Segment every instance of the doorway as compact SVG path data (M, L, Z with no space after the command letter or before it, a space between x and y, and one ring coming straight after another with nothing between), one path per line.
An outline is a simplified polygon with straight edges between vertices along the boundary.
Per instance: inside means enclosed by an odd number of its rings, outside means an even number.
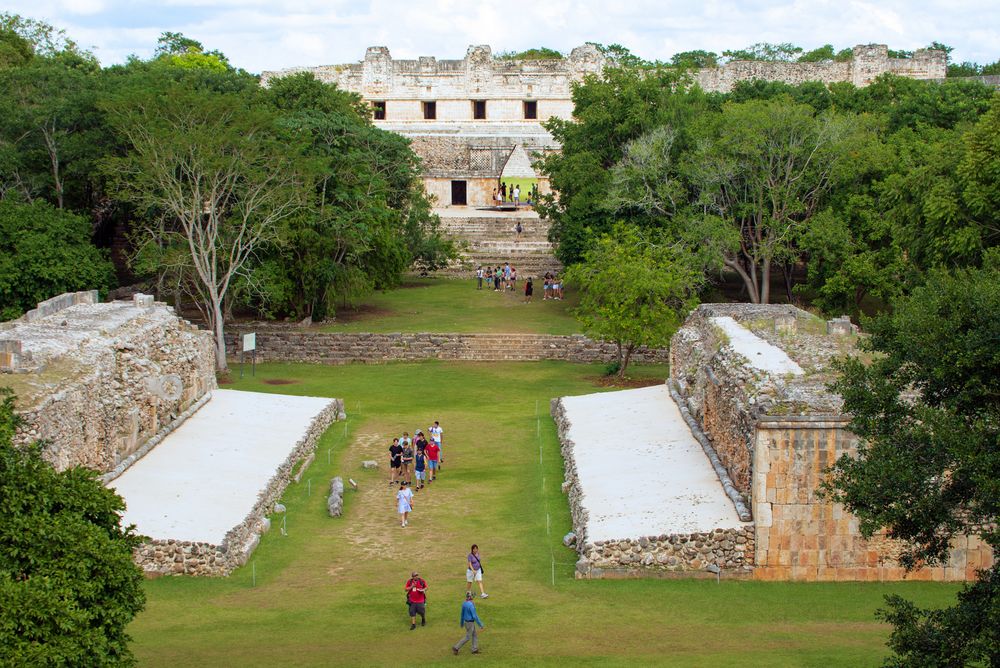
M467 205L467 182L463 180L453 180L451 183L451 205Z

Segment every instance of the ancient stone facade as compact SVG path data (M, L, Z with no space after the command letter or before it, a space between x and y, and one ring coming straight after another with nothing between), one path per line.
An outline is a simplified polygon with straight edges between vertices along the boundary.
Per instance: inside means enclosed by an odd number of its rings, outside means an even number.
M15 443L27 443L40 439L48 443L43 455L60 470L81 464L106 474L127 463L152 439L156 439L175 427L215 385L213 337L175 315L172 308L141 294L126 302L98 303L96 291L58 296L41 304L20 319L0 325L0 380L0 385L11 387L17 396L17 411L25 422L15 435Z
M315 362L327 364L378 363L432 359L478 361L519 361L560 360L583 363L608 362L617 357L615 344L592 340L580 335L569 336L518 334L395 333L387 334L361 333L327 333L280 326L261 324L244 328L248 331L256 331L257 360ZM632 361L638 363L665 363L668 359L668 350L639 348L632 356ZM237 332L227 333L227 349L230 355L238 355Z
M136 548L133 554L135 560L148 575L197 575L224 576L246 563L250 555L259 543L260 535L270 529L271 521L267 518L274 513L275 504L298 472L304 471L313 456L319 439L329 426L339 419L345 419L346 415L343 399L332 399L329 404L313 421L306 432L258 496L257 501L244 520L227 532L221 544L169 539L152 540Z
M826 322L796 307L741 304L707 304L697 308L671 342L671 382L678 396L709 440L734 483L752 508L754 533L753 571L755 578L805 580L889 580L906 578L948 581L974 579L976 570L992 564L990 548L974 537L956 538L948 564L906 573L897 560L901 545L882 536L862 538L856 517L819 495L826 469L841 456L855 454L858 440L847 428L849 419L842 414L842 400L826 388L832 378L831 359L853 352L859 334L841 318ZM727 318L736 321L751 338L737 341L722 326ZM784 373L775 373L768 366L780 352L796 365Z

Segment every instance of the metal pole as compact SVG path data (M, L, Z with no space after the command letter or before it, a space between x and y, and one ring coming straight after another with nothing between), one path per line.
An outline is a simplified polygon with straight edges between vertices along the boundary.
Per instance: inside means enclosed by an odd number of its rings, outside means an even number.
M255 587L256 585L255 560L252 563L252 586Z
M311 498L311 478L307 480L307 496Z

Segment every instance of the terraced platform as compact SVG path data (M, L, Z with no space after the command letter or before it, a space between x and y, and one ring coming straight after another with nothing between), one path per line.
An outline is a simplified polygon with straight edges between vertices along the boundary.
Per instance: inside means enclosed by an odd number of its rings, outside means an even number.
M548 241L549 221L541 219L534 211L524 209L516 212L442 208L436 211L440 217L443 231L466 244L461 261L443 272L448 275L468 277L480 266L501 266L507 261L517 268L519 277L542 276L546 272L560 272L563 268L554 255L554 246ZM515 230L519 221L523 231L518 235Z

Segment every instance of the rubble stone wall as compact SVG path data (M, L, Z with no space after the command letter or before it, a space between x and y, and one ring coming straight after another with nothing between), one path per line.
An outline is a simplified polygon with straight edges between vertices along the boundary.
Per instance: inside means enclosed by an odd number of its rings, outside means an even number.
M306 432L258 496L256 503L241 523L228 532L219 546L208 543L169 539L151 540L136 548L133 557L148 575L194 575L225 576L246 563L250 555L259 543L260 535L271 526L268 518L287 486L293 480L293 472L298 464L314 455L319 439L329 426L335 422L346 418L343 399L333 399L325 409L315 418Z
M328 364L377 363L431 359L481 361L516 361L561 360L584 363L612 361L618 353L613 343L595 341L583 336L428 333L352 334L319 332L285 327L246 325L242 331L256 331L257 360L315 362ZM638 363L667 363L669 355L667 350L640 348L632 355L632 361ZM231 327L227 337L227 350L232 360L239 357L236 328Z
M589 541L587 534L588 514L582 503L585 493L579 482L574 453L575 444L569 437L570 423L561 399L553 399L549 410L556 424L565 468L564 492L567 493L578 556L576 564L576 577L590 579L607 578L673 576L696 577L714 577L705 570L710 565L715 565L728 577L746 577L752 574L755 554L754 529L749 524L739 528L717 528L711 531L650 536L626 537L615 540Z
M40 304L33 317L3 324L0 339L16 342L23 352L20 371L0 376L0 385L12 386L17 396L17 410L23 421L14 438L16 445L41 439L48 443L43 455L60 471L80 464L105 474L117 468L146 443L169 428L216 385L214 348L211 335L175 315L171 307L139 294L134 301L101 304L68 300L63 308L49 311Z

